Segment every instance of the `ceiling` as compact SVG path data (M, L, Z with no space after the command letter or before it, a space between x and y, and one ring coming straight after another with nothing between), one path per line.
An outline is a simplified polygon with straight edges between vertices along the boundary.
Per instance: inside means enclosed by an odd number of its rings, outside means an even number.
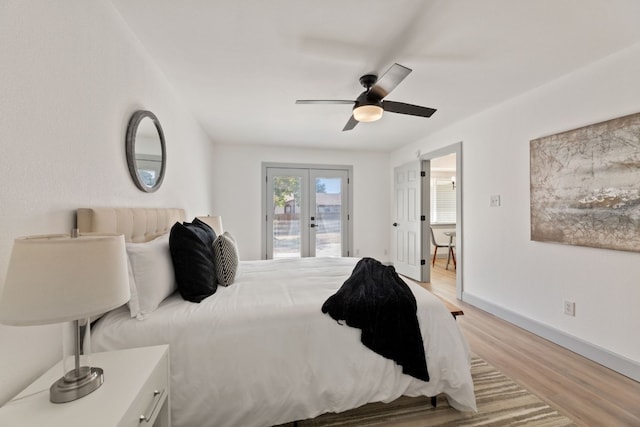
M419 139L442 128L541 85L640 41L640 0L322 0L110 0L194 114L212 140L221 143L269 145L335 149L389 151ZM295 99L355 99L362 91L358 78L367 73L383 74L395 61L414 70L386 99L439 109L430 119L386 112L380 121L359 124L353 131L341 131L351 114L351 105L295 105Z

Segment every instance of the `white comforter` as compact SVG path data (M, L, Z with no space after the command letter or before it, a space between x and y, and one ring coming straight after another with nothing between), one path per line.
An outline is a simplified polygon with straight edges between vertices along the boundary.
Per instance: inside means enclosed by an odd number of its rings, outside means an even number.
M417 301L419 321L425 346L430 382L423 382L402 373L400 366L368 349L360 343L360 330L340 325L320 310L323 302L336 291L349 276L358 258L305 258L265 261L241 261L235 283L227 288L219 287L216 293L199 304L185 302L177 293L166 299L157 310L142 320L132 319L126 306L109 313L97 324L92 333L92 351L105 351L147 345L170 344L171 396L172 423L174 427L213 426L266 426L313 417L326 412L339 412L377 401L389 402L404 394L409 396L447 394L450 403L459 410L471 411L476 409L470 369L468 346L452 316L437 298L417 285L409 283Z

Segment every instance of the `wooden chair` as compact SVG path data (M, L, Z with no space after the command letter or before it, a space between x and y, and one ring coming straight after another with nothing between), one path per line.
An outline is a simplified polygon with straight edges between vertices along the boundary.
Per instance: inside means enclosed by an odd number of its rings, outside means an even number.
M441 248L445 248L449 249L449 245L447 244L440 244L436 242L434 232L432 227L430 227L430 231L432 244L434 248L434 252L432 262L432 267L433 265L434 267L438 249Z

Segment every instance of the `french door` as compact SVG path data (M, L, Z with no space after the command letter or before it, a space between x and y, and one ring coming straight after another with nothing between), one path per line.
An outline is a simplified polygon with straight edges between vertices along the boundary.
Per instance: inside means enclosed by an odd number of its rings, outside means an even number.
M346 169L327 169L299 167L266 167L265 212L266 228L266 258L313 257L317 256L340 257L349 255L349 197L350 171Z

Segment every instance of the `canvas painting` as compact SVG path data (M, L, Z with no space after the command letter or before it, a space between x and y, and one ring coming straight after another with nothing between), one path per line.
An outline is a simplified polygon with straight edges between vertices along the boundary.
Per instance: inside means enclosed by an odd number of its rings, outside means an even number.
M640 252L640 113L631 115L541 138L530 141L530 179L531 239L536 241Z

